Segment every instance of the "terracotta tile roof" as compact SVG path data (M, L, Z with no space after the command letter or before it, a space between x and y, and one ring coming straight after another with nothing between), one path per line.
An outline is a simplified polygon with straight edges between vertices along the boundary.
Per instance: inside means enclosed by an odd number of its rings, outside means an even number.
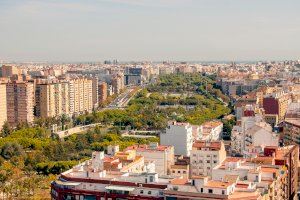
M228 157L223 161L224 163L229 162L234 162L243 161L244 159L243 158L235 157Z
M163 145L159 145L156 147L150 147L149 145L145 145L145 144L143 145L135 145L127 147L126 150L130 150L143 151L164 151L171 147L172 146Z
M176 185L186 185L184 184L188 183L188 179L184 178L176 178L172 180L171 179L170 183Z
M261 171L264 172L273 173L277 173L278 171L279 170L275 168L261 167Z
M201 125L204 127L210 127L214 128L219 126L222 125L222 122L218 121L207 121L209 122L205 122Z
M194 148L210 148L218 150L222 149L221 148L221 142L219 141L208 142L206 141L195 141L193 145Z
M233 183L219 181L215 181L212 180L208 181L205 185L205 187L216 188L226 188L233 184Z

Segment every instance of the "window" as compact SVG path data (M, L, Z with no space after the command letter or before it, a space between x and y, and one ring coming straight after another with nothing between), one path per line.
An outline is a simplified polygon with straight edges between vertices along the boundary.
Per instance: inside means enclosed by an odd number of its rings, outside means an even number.
M195 183L195 180L192 180L192 184L194 187Z
M211 155L207 155L208 159L210 156Z
M142 190L140 190L140 194L143 194L145 192Z
M186 174L186 171L183 171L183 174Z
M225 193L225 190L222 190L222 195L226 194Z
M210 167L207 167L207 170L210 170Z
M151 191L148 191L148 194L151 195Z
M207 163L210 163L210 160L207 160Z
M216 156L218 155L213 155L214 158L218 157Z
M175 170L171 171L174 173L175 173Z
M201 188L201 193L203 193L203 188Z
M150 176L150 182L153 182L154 181L154 177L152 176Z
M180 171L177 172L180 174Z
M212 162L214 162L215 165L217 162L216 160Z
M208 189L208 193L213 193L213 189Z

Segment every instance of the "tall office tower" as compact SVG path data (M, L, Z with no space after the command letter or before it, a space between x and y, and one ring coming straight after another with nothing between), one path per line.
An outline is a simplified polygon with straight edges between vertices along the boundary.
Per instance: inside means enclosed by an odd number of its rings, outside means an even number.
M43 118L60 116L63 112L62 107L62 88L60 83L48 83L44 84L38 84L36 88L36 115L39 117L43 117Z
M2 83L0 83L0 98L1 96L0 101L0 130L1 130L5 122L6 120L7 122L7 111L6 94L6 84Z
M82 112L86 111L91 112L93 107L92 96L92 80L91 80L84 78L78 78L70 80L69 87L70 103L70 113L73 114Z
M2 77L13 77L11 76L16 75L20 74L20 71L17 67L13 66L3 65L2 68Z
M16 82L9 82L7 85L7 114L8 122L11 126L15 126L19 123L29 123L33 122L34 118L33 112L34 102L34 84L31 82L18 82L14 81Z
M107 92L107 84L106 82L103 82L99 83L99 88L98 93L99 91L98 95L99 103L104 103L102 102L106 101L108 95Z
M98 91L99 90L98 85L98 78L94 77L93 79L92 77L92 95L93 107L96 108L99 106Z

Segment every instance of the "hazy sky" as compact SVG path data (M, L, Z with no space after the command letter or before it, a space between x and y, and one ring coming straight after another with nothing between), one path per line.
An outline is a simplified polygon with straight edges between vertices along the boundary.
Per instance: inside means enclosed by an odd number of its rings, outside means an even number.
M122 61L135 60L194 60L198 61L265 60L300 59L300 0L0 0L0 60L33 61L102 61L108 59L117 59Z

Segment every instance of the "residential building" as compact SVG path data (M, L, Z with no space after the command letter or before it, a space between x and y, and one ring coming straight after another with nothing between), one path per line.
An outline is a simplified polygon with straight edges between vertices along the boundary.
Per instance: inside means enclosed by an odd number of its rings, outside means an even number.
M174 151L176 155L180 155L189 156L192 149L193 142L193 138L192 127L189 123L183 123L172 121L170 122L169 122L165 133L161 133L160 136L160 144L163 145L174 146Z
M270 122L273 126L277 124L273 124L274 122L274 115L278 117L278 121L282 121L283 120L289 104L291 100L289 94L282 92L284 91L279 91L271 94L268 94L264 97L263 102L263 106L266 116L268 116L270 117L265 120L268 122L267 120L271 120ZM269 116L273 116L273 117L271 117Z
M226 159L226 152L224 144L222 141L211 141L211 142L203 140L199 140L201 141L195 141L194 145L193 143L193 148L191 152L190 159L190 164L191 176L211 176L211 175L213 168L222 162Z
M281 134L282 141L284 145L295 144L300 145L300 120L299 118L297 119L288 119L284 120L284 121L281 125L283 128L283 130Z
M136 145L128 147L127 150L135 150L137 154L138 155L143 156L146 162L154 162L156 167L156 172L160 175L165 175L170 174L170 168L174 163L174 148L175 147L171 146L158 145L158 143L151 143L148 145Z
M143 162L144 160L142 156L136 156L133 150L123 152L117 152L114 157L105 156L103 152L94 152L91 159L80 164L61 174L58 180L54 181L51 185L51 193L52 199L58 200L65 199L128 199L138 200L140 199L149 200L164 200L164 191L167 187L167 183L174 178L163 177L159 177L157 173L153 172L153 168L149 167Z
M102 103L106 101L108 95L108 91L107 84L106 82L103 82L99 83L98 95L99 103Z
M61 98L62 113L63 113L67 115L73 114L71 113L70 112L70 97L69 86L69 82L67 81L62 81L60 82L61 86Z
M97 77L93 77L92 80L92 97L93 107L94 109L98 108L99 104L99 90L98 79Z
M179 156L175 156L175 161L174 165L171 165L170 171L170 175L176 177L181 177L186 179L190 178L190 157L186 157L181 155Z
M250 150L257 147L268 146L278 146L279 144L279 135L275 133L272 131L272 127L267 123L263 121L262 117L259 115L254 116L242 117L242 121L240 126L235 126L233 127L231 137L232 137L231 144L231 148L232 152L240 155L247 156Z
M43 84L37 84L36 89L36 116L44 118L52 117L56 117L62 115L63 113L63 101L68 101L68 99L63 99L62 96L62 85L59 83L47 83Z
M113 90L114 95L115 94L119 94L124 87L124 75L120 73L121 74L115 74L112 78L111 82Z
M3 65L2 68L2 77L12 77L14 75L19 75L20 73L20 71L17 67L9 65Z
M201 130L202 130L201 134L202 138L200 139L205 140L219 140L221 138L223 130L223 123L219 121L209 121L204 123L200 126L202 126Z
M74 78L70 80L69 81L69 96L70 100L69 103L70 107L69 110L71 114L76 114L84 112L91 112L93 108L92 93L92 88L93 83L92 80L85 78Z
M34 84L31 82L21 82L13 81L15 82L11 82L7 83L7 89L6 87L7 93L6 92L7 98L7 120L10 125L14 127L15 126L19 123L32 123L34 119L34 109L33 111L34 105Z
M4 124L7 120L7 107L6 90L6 84L0 82L0 98L1 96L0 101L0 132Z

